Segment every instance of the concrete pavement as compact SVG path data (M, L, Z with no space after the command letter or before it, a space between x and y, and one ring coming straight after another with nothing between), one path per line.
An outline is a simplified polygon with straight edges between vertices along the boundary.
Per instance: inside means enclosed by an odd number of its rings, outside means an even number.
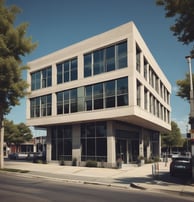
M69 182L83 183L103 185L124 188L129 189L133 188L151 191L168 192L174 193L187 196L194 196L194 183L191 182L191 179L187 179L172 177L169 174L169 163L159 162L158 165L159 171L158 175L153 175L153 169L156 164L145 164L139 167L134 165L123 165L121 169L95 168L72 166L61 166L57 163L40 164L28 162L18 161L11 161L7 160L9 161L5 161L4 166L6 168L26 170L31 171L27 173L21 173L25 176L38 177L48 178L54 180Z

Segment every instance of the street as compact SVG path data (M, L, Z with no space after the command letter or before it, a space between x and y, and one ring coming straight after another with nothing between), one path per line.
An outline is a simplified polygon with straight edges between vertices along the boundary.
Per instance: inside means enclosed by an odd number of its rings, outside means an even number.
M137 201L139 202L149 200L149 202L156 202L154 201L162 202L169 201L174 202L193 201L186 198L172 196L165 194L153 193L140 190L127 190L111 188L100 186L95 186L80 184L75 184L52 181L41 178L33 178L20 177L13 174L8 173L0 172L0 194L2 202L6 201L10 202L14 201L15 202L28 201L32 202L34 201L38 202L49 201L82 201L86 202L97 201L110 201L114 202L119 201L125 202L123 201Z

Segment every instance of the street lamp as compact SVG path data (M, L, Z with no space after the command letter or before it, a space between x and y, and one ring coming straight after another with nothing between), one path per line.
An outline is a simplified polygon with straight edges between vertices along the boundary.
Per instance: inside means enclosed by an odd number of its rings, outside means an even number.
M194 98L193 83L192 72L191 59L194 58L194 56L187 56L185 57L188 63L189 68L190 84L190 114L189 121L191 128L190 132L191 136L191 147L192 163L192 178L194 181Z

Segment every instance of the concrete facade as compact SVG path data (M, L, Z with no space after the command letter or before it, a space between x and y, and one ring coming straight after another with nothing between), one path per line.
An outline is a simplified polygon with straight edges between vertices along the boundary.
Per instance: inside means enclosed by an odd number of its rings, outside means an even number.
M160 155L160 133L171 130L170 117L171 108L170 103L171 85L155 60L133 22L129 22L111 30L85 40L30 62L28 64L30 68L27 75L27 80L30 85L29 92L32 92L27 98L27 125L47 128L47 161L59 159L59 152L57 148L63 147L63 152L71 142L72 152L66 161L71 163L72 159L76 158L78 164L81 165L91 157L87 154L90 146L88 137L85 137L82 128L88 129L88 123L94 124L95 132L99 128L105 127L105 131L107 150L104 154L103 159L103 164L108 167L115 167L119 154L125 163L135 162L139 156L143 156L148 159L152 157ZM103 60L108 63L108 48L114 49L114 61L115 69L107 70L95 74L94 64L95 56L98 50L107 54ZM77 71L72 77L76 75L76 79L65 82L58 83L58 64L64 61L70 61L71 65L76 57ZM116 55L122 43L127 44L126 66L121 68L116 66L119 61L118 57L122 59L122 55ZM127 82L127 91L125 97L127 104L119 103L119 86L123 78ZM95 92L96 84L102 84L103 88L101 108L95 108ZM106 86L112 82L114 85L115 91L113 103L108 103L106 95ZM90 76L85 76L85 56L88 54L92 56L91 63L92 72ZM68 108L69 112L65 112L65 107L64 94L68 92L70 97L74 89L76 89L76 99L75 104L71 96L69 103ZM71 127L71 139L67 138L63 135L64 145L60 146L59 138L61 133L59 127L63 126L63 134L67 132L66 125ZM51 72L51 84L47 86L43 85L44 69L49 67ZM87 102L86 89L88 86L92 88L91 101L92 105L91 109L86 109ZM104 152L99 151L98 138L98 133L95 136L95 153L91 158L101 163L96 154ZM59 95L61 91L63 95L63 107L62 112L59 112ZM44 114L44 103L43 98L51 101L47 106ZM32 90L33 83L38 83L39 87ZM40 76L35 78L37 72L41 72ZM87 152L82 148L85 143ZM104 122L99 127L98 122ZM76 111L72 108L76 104ZM51 96L45 98L45 94ZM87 155L83 156L84 151ZM49 107L50 103L51 109ZM109 106L114 105L114 107Z

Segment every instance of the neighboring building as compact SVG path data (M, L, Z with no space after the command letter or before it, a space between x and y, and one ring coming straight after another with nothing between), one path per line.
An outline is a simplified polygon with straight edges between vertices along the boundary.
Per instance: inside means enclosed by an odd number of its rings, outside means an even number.
M124 163L135 162L139 156L143 156L147 159L153 157L160 156L160 132L170 131L171 127L170 113L171 113L170 101L171 85L153 57L132 21L116 28L85 40L30 62L27 77L31 89L28 90L32 93L27 98L27 125L32 126L47 128L47 161L59 160L62 155L66 162L70 164L76 158L79 165L84 165L86 160L95 160L103 164L108 167L115 167L118 157L122 157Z

